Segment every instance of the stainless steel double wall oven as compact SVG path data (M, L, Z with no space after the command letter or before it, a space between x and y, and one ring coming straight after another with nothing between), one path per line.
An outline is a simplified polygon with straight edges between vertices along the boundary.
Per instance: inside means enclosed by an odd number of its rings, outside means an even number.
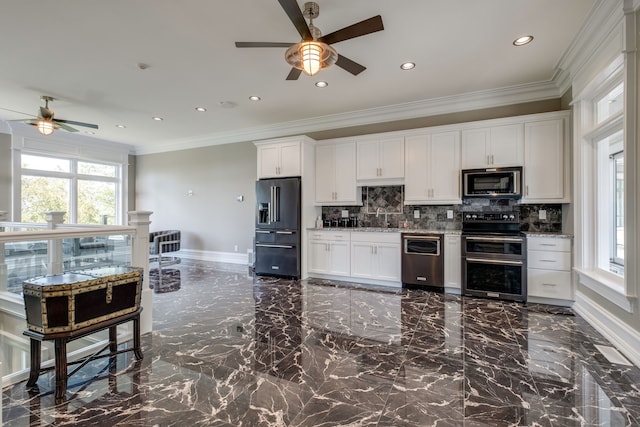
M526 236L519 231L519 219L517 213L511 212L465 212L463 216L462 247L462 271L463 291L465 295L495 298L522 302L526 301L527 287Z

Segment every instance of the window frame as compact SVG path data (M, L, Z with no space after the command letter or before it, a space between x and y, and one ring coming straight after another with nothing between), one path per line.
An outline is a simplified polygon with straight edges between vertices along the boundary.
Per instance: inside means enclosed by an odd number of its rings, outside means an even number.
M21 149L23 150L15 150L14 157L15 170L14 177L14 195L17 202L14 206L14 217L18 221L22 221L22 176L29 176L49 178L60 178L69 180L69 211L66 216L66 223L75 224L78 220L78 181L106 182L115 184L115 224L123 224L125 219L126 195L125 187L126 183L126 164L107 160L72 156L58 153L47 153L37 150ZM66 160L70 162L70 172L52 171L28 168L22 168L22 154L34 156ZM85 174L78 173L78 162L92 163L113 166L115 167L115 176L111 177Z

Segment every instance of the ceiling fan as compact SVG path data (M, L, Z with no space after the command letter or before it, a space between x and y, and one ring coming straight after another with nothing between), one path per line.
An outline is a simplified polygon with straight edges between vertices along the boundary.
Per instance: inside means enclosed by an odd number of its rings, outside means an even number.
M367 68L339 54L329 45L379 31L384 29L381 16L378 15L346 27L324 36L322 36L318 28L313 25L313 19L319 17L319 5L314 2L306 2L303 11L300 10L296 0L277 0L303 39L298 43L274 42L235 42L236 47L241 48L266 47L286 47L285 60L293 66L286 80L297 80L303 71L308 75L314 75L319 71L334 64L356 76ZM304 20L309 19L309 24Z
M71 132L77 132L78 130L68 125L70 124L94 129L98 129L98 125L75 121L54 118L54 112L49 108L48 103L54 101L54 97L42 95L41 100L45 102L45 106L40 106L39 115L34 118L27 119L13 120L11 121L18 121L25 122L34 126L36 126L39 132L44 135L51 135L55 129L62 129ZM19 113L23 115L27 113Z

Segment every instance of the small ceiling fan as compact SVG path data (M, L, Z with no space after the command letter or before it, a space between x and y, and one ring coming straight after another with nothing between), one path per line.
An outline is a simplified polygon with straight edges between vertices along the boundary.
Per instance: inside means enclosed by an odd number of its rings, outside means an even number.
M324 36L322 36L318 28L313 25L313 20L319 16L319 5L314 2L305 2L304 11L300 10L296 0L277 0L303 39L298 43L274 42L235 42L236 47L240 48L267 47L286 47L285 60L293 66L286 80L297 80L302 72L308 75L314 75L319 71L334 64L356 76L367 68L339 54L329 45L379 31L384 29L381 16L378 15L354 24ZM304 20L309 19L309 24Z
M27 119L13 120L11 121L16 121L25 122L34 126L36 126L39 132L44 135L51 135L55 129L62 129L71 132L77 132L78 130L68 125L70 124L94 129L98 129L98 125L75 121L54 118L54 112L49 108L48 104L56 99L50 96L42 95L41 100L45 102L45 106L40 106L39 115L34 118ZM27 113L19 113L23 115Z

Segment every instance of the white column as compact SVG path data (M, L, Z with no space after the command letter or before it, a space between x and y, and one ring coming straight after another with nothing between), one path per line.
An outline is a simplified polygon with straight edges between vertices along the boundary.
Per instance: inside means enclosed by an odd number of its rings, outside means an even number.
M55 239L53 240L49 240L48 245L48 252L47 250L48 260L47 267L49 275L63 274L63 250L62 239ZM66 212L62 211L50 211L46 213L46 219L49 230L54 230L58 225L63 223Z
M150 211L128 211L129 221L129 225L137 227L136 233L132 240L131 258L132 266L143 268L143 277L141 301L141 305L143 309L141 316L141 334L151 332L152 328L152 292L149 286L149 233L150 215L154 212Z
M7 267L5 257L5 252L4 243L0 241L0 292L4 292L7 291L8 284L7 283ZM6 211L0 211L0 222L6 221L7 213ZM4 227L0 227L0 232L4 232ZM0 423L1 425L1 418Z

